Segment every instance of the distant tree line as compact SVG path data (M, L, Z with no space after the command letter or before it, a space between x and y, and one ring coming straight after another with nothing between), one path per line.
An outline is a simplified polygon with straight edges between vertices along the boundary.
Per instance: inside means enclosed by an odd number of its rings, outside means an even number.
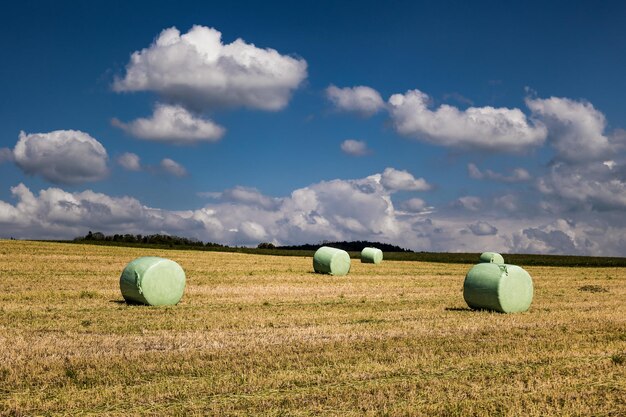
M165 245L172 246L214 247L224 247L224 245L209 242L204 243L200 240L192 238L188 238L170 235L156 234L147 235L137 234L122 234L106 235L100 232L94 232L90 231L83 237L78 237L73 240L76 241L88 241L111 242L117 242L143 244Z
M111 242L137 244L192 247L229 248L229 246L210 242L205 243L199 239L182 237L172 235L156 234L145 235L139 234L120 234L106 235L100 232L94 232L90 231L84 236L74 238L74 242ZM329 246L352 252L359 252L366 247L375 247L380 249L384 252L391 252L412 253L413 251L394 245L386 243L366 241L344 241L340 242L322 241L321 243L284 246L278 246L269 242L263 242L257 245L257 249L297 251L314 251L323 246Z
M292 250L316 250L322 246L329 246L351 252L359 252L366 247L375 247L382 250L384 252L397 252L412 253L412 250L405 249L395 245L380 242L362 241L345 241L339 242L323 241L322 243L316 244L309 244L286 246L279 246L275 249ZM266 242L262 245L268 245ZM261 249L261 245L257 246Z

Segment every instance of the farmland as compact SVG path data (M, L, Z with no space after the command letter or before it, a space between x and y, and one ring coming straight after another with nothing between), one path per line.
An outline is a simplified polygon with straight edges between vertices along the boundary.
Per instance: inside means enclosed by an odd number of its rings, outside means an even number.
M312 274L311 257L159 249L1 240L0 245L0 415L342 415L487 415L626 415L626 267L585 268L523 265L534 279L535 297L529 313L509 315L467 309L460 290L469 265L410 261L385 261L379 266L352 261L352 270L346 278ZM187 272L187 289L181 303L174 307L149 307L124 304L119 291L119 274L130 260L145 255L169 257L179 263Z

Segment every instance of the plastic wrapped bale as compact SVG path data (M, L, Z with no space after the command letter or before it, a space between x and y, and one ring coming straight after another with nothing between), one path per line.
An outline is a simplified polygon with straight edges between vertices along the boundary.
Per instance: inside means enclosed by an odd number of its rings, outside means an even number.
M185 272L179 264L171 260L158 257L141 257L130 262L124 269L120 278L120 290L125 300L130 303L139 303L153 306L170 305L176 305L182 298L186 282Z
M350 258L348 253L343 250L335 248L323 246L316 251L313 258L313 265L315 272L320 273L329 274L337 276L342 276L347 275L350 269Z
M532 278L523 268L513 265L486 263L482 263L474 266L466 275L463 287L463 296L469 307L473 309L485 309L498 311L504 313L514 313L527 311L531 304L533 297L533 285Z
M383 259L383 253L381 249L370 247L365 247L361 252L361 263L367 263L380 264Z
M499 253L491 252L485 252L480 255L480 262L483 263L488 263L503 264L505 263L503 257Z

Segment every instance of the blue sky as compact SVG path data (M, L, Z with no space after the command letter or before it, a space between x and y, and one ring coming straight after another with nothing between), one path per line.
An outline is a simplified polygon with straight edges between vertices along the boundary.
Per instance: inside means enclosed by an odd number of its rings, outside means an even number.
M418 250L532 252L626 256L626 171L625 134L626 6L618 2L524 2L514 5L491 2L311 2L295 5L289 2L43 2L7 5L0 18L0 44L4 57L0 66L0 235L30 238L72 237L93 229L113 233L163 232L234 244L317 242L326 239L368 239L385 241Z

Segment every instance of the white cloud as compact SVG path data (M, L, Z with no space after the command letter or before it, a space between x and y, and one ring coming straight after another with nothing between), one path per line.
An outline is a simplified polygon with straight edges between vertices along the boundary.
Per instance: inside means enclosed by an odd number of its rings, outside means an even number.
M456 107L444 104L434 110L429 109L430 98L424 93L418 90L411 90L404 94L393 94L389 100L389 109L394 127L398 133L443 146L482 150L510 152L521 152L531 147L541 145L546 138L547 130L541 123L530 122L521 110L517 109L485 107L470 107L465 110L460 110Z
M214 142L219 140L223 136L225 129L210 120L197 117L179 105L156 104L152 118L140 118L128 123L121 122L117 119L112 119L112 124L122 129L131 135L141 139L176 144L191 144L201 142Z
M169 100L180 103L189 108L202 109L221 107L246 107L273 111L282 109L287 105L292 93L307 76L307 64L305 60L283 55L271 48L261 49L240 39L228 44L222 43L221 32L212 28L196 25L183 35L176 27L165 29L149 47L133 53L127 66L125 76L115 80L113 87L115 91L153 91Z
M480 180L485 179L496 181L512 183L517 182L522 182L527 181L531 179L530 173L526 170L522 168L514 168L508 176L507 175L495 172L489 169L482 171L474 164L470 163L468 166L468 173L471 178Z
M9 148L0 148L0 164L4 163L5 162L10 162L14 160L13 153L13 151Z
M341 142L341 150L345 153L349 155L356 156L362 156L367 155L370 151L367 146L367 144L363 141L349 139Z
M126 152L120 155L117 159L118 164L127 170L132 171L140 171L141 169L140 159L139 156L133 153Z
M160 166L163 171L174 176L178 177L182 177L188 174L186 170L182 165L169 158L165 158L160 161Z
M575 101L571 99L552 97L548 99L527 99L526 103L536 117L540 118L547 126L549 130L549 139L557 154L557 158L568 161L577 162L602 159L610 153L611 147L608 139L603 133L606 126L606 121L604 115L593 107L592 103Z
M26 134L25 132L20 132L18 141L13 151L14 161L26 174L39 175L54 183L71 184L101 180L107 176L108 172L107 163L108 157L105 149L100 142L86 133L74 130L60 130L47 133Z
M398 191L402 190L409 191L426 191L431 189L432 187L425 179L421 178L416 179L412 174L405 170L399 170L389 167L384 170L381 177L381 184L386 188L393 191Z
M385 104L379 93L375 90L366 86L357 86L353 87L339 88L331 84L326 90L326 96L335 106L339 110L358 113L363 116L371 116L384 108Z
M483 221L478 221L467 226L473 234L477 236L484 236L497 235L498 229L492 225L487 222Z

